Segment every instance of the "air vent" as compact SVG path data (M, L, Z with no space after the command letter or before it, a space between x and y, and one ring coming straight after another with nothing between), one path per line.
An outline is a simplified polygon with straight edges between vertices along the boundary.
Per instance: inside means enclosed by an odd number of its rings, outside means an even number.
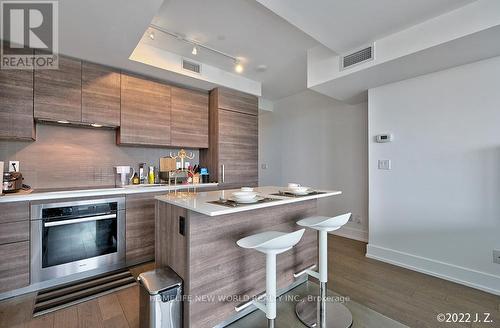
M189 71L200 74L199 73L201 72L201 64L191 61L184 59L183 58L182 64L182 68Z
M370 46L363 49L350 54L346 55L342 57L341 66L342 64L341 69L346 69L352 66L368 61L373 59L373 46Z

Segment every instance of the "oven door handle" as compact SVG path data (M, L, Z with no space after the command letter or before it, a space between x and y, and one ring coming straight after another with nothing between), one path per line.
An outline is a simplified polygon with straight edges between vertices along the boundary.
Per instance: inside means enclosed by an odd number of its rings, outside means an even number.
M109 214L105 215L95 216L76 219L63 220L59 221L48 222L44 222L44 227L50 227L59 226L77 223L81 223L85 222L102 220L109 219L115 219L117 218L116 214Z

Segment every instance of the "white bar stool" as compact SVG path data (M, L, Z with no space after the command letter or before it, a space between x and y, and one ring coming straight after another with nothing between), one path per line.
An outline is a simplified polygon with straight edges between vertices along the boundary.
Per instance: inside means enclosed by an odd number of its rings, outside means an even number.
M295 275L295 278L306 273L320 281L320 295L319 300L314 300L308 301L307 298L300 301L296 307L296 313L300 320L308 327L331 328L346 328L352 326L352 315L349 309L343 304L330 302L326 302L328 274L328 247L327 243L328 237L328 232L336 230L340 228L347 223L352 213L348 213L334 217L325 217L319 216L306 218L297 222L298 225L317 230L319 235L319 273L308 269L301 272Z
M269 231L249 236L241 239L237 241L237 245L243 248L249 249L253 249L266 254L266 302L264 304L258 300L254 300L245 303L235 308L238 312L251 305L255 305L259 309L265 313L268 320L268 328L274 328L276 313L276 255L289 250L300 241L306 229L302 229L291 233L286 233L273 231Z

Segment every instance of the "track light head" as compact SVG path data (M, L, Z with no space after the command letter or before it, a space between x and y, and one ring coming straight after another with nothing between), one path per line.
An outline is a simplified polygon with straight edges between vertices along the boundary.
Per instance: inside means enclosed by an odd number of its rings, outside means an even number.
M240 64L242 63L236 62L234 66L234 69L236 73L243 73L243 65Z
M242 65L238 59L237 61L236 59L234 68L237 73L242 73L244 69L243 65Z

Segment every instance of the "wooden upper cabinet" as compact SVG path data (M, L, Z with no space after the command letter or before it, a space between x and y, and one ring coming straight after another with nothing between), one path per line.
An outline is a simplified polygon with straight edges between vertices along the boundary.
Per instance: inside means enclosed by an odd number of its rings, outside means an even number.
M172 87L171 96L172 96L171 103L172 122L171 123L171 145L174 146L190 148L208 148L208 123L209 109L208 104L209 100L208 93L200 92L187 89Z
M82 122L87 123L95 123L107 126L120 126L120 72L108 67L83 61L82 66L82 96L81 100L82 106Z
M235 187L246 186L256 186L258 183L258 121L256 116L225 110L219 110L219 126L218 161L219 167L224 166L224 172L219 171L219 181L226 185Z
M122 74L121 79L121 120L120 129L117 135L117 140L118 144L133 145L156 146L170 146L171 124L171 91L170 86L157 82L147 80L139 77L126 74Z
M81 67L81 61L62 56L59 56L59 69L35 69L34 80L34 115L36 119L59 120L64 120L76 122L80 122L82 117L81 114Z
M14 69L10 70L2 69L0 72L0 138L5 139L18 139L35 140L34 130L33 103L33 70L20 70Z
M217 98L218 108L223 109L230 110L252 115L258 115L258 99L256 96L248 94L227 88L220 88L214 89L215 95Z
M61 56L59 60L59 68L55 70L35 70L34 87L34 115L36 119L55 120L63 120L74 122L95 123L108 126L119 126L120 122L120 72L107 67Z

